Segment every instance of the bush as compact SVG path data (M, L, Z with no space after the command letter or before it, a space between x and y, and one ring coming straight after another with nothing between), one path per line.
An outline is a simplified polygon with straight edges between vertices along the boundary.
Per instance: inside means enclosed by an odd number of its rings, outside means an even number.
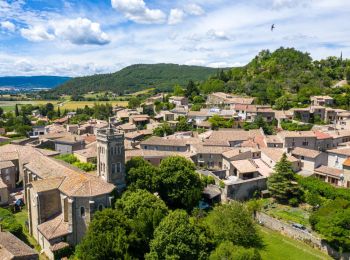
M3 229L8 231L18 237L19 237L23 235L23 231L22 226L20 223L18 223L14 216L10 211L6 209L0 208L0 212L1 224Z
M55 157L55 158L63 161L67 163L72 164L78 161L78 159L72 154L62 154Z
M283 130L294 131L308 131L314 126L311 124L299 124L294 122L288 121L282 121L281 124L281 126Z
M74 162L73 165L82 170L87 172L91 171L96 170L96 165L91 163L86 163L78 161L76 162Z
M288 204L293 207L297 207L299 204L299 200L296 198L291 198L290 200L289 198Z
M350 200L350 190L345 188L336 188L329 184L317 179L318 178L312 177L306 177L308 178L298 177L298 182L301 186L301 187L309 192L320 195L322 197L329 199L344 198L342 199Z

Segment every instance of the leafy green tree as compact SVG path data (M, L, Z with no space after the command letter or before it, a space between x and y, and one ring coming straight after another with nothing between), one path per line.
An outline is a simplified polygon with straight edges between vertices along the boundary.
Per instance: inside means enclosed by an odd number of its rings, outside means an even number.
M288 110L290 107L289 102L288 104L289 101L287 96L282 96L278 98L277 98L274 103L274 108L278 110Z
M130 259L130 255L128 252L130 240L131 229L130 222L122 213L112 209L106 209L102 211L96 212L81 243L76 248L76 257L79 259L93 260L116 259Z
M128 104L128 108L133 109L134 109L140 106L141 104L141 103L140 99L136 98L138 97L132 96L129 101Z
M163 123L163 124L157 127L153 130L153 135L161 137L173 134L174 132L174 131L170 126L168 123Z
M121 199L117 200L116 206L116 210L122 212L130 221L133 232L133 240L130 244L129 250L134 258L142 259L147 252L149 252L149 245L151 238L152 240L154 231L164 217L168 214L168 210L164 202L153 194L144 190L137 190L134 192L128 191L124 193Z
M191 126L188 122L187 124L187 118L183 117L181 117L178 122L176 126L176 130L177 132L180 131L189 131L191 130Z
M251 248L248 249L240 246L236 246L231 242L227 241L223 241L225 242L220 243L218 247L211 254L209 258L209 260L224 260L222 259L229 260L260 260L261 258L259 251L257 249Z
M231 202L230 204L226 204L215 207L208 215L205 219L206 225L214 241L218 245L225 241L231 242L235 245L246 247L256 247L258 248L262 246L262 240L258 233L250 211L242 204L238 202Z
M203 93L207 94L215 92L220 92L224 91L225 87L225 82L219 79L208 79L207 81L201 84L200 88Z
M159 168L160 172L159 177L161 181L159 189L159 194L164 201L172 208L181 208L191 210L194 206L198 205L201 195L203 188L203 184L200 179L199 175L195 171L195 165L190 161L183 157L179 156L174 156L166 158L162 161Z
M156 228L153 239L150 244L151 252L146 255L146 259L182 259L186 260L197 259L205 259L207 256L206 247L201 237L201 231L193 222L185 211L181 210L176 210L171 213L161 221L160 225Z
M175 85L173 91L173 95L176 96L183 96L185 93L184 89L179 85Z
M140 166L129 169L126 176L126 180L128 187L129 190L133 190L142 189L146 190L150 192L154 192L158 191L159 187L160 180L159 179L159 169L156 167L147 162L147 163L140 167Z
M128 161L127 162L125 166L126 170L126 174L128 174L129 170L133 168L144 167L142 166L152 165L142 157L138 156L134 157L133 157Z
M215 114L208 120L211 124L211 128L215 130L219 129L220 128L232 128L233 126L233 119L229 119L229 120L221 116Z
M301 196L302 192L296 180L296 175L293 170L291 163L287 160L287 156L285 152L279 162L275 166L274 171L269 178L267 183L269 191L274 198L280 203L290 203L295 204L295 199L297 203Z
M348 84L350 85L350 67L347 67L345 71L345 76Z
M350 250L350 201L338 198L334 200L329 201L322 206L316 211L312 213L309 220L313 229L322 234L329 243L336 249L341 252L349 252Z

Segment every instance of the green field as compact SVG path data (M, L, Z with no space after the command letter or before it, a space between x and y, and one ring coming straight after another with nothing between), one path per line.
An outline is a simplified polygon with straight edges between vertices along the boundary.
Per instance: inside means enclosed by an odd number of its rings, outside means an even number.
M260 251L263 260L273 260L311 260L328 259L332 259L332 258L320 251L300 241L294 240L283 235L279 233L263 227L260 227L261 234L263 238L265 245L265 249Z
M113 106L122 106L126 107L128 103L127 101L87 101L68 101L70 102L66 102L60 106L61 111L65 109L70 110L74 110L78 108L84 108L87 104L87 106L91 107L95 104L105 104L107 103L112 105Z
M70 110L74 110L78 108L84 108L86 104L87 106L92 107L95 103L104 104L108 103L113 105L114 107L115 105L122 106L127 106L128 102L126 101L98 101L100 102L94 101L68 101L60 105L60 109L63 110L65 109ZM0 107L4 109L5 112L12 111L16 110L15 109L15 105L18 104L18 105L25 104L39 105L43 105L47 103L51 103L55 105L57 109L57 104L61 102L60 101L54 100L36 100L34 101L0 101Z

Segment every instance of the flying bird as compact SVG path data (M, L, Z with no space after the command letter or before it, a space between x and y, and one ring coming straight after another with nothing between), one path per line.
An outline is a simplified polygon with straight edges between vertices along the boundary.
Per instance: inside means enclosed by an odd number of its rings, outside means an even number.
M275 24L272 24L271 29L272 32L275 28Z

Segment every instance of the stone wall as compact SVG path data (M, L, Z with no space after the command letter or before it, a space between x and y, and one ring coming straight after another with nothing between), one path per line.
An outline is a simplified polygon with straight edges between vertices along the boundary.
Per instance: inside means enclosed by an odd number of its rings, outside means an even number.
M332 248L323 240L319 237L307 231L295 228L291 225L260 212L256 212L256 220L262 225L268 228L279 232L288 237L298 240L302 241L314 247L319 249L329 255L337 259L342 259L346 260L350 259L350 253L343 253L342 255L338 252Z

